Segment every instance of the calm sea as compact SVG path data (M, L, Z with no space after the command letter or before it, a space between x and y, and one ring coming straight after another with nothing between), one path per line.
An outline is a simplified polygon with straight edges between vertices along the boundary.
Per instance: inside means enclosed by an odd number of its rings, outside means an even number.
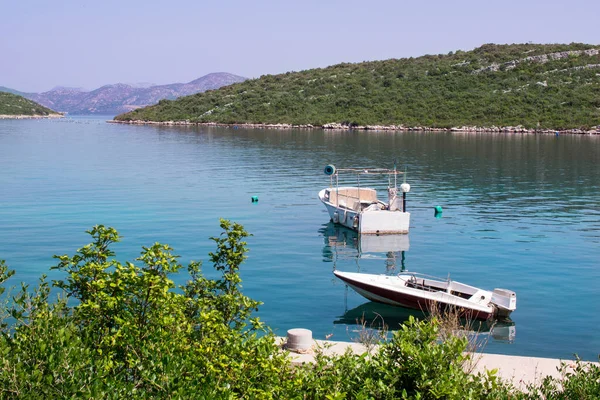
M99 223L116 227L124 238L115 248L120 260L134 260L142 248L157 241L173 246L183 262L206 259L214 244L208 238L219 234L219 217L242 223L251 234L249 258L242 268L244 293L265 303L258 314L281 336L296 326L311 329L315 338L348 341L358 336L357 318L379 314L391 328L409 315L405 310L369 303L333 277L332 269L391 274L406 269L454 279L483 288L504 287L518 292L518 309L512 314L513 323L498 326L488 334L487 352L544 357L597 359L600 349L600 136L544 136L503 134L388 133L253 130L130 126L107 124L102 117L84 117L54 121L0 121L0 256L17 272L12 284L22 281L34 284L43 272L55 279L62 275L49 269L54 254L70 254L90 240L84 231ZM322 171L330 163L340 167L391 167L396 159L412 187L407 204L412 214L410 234L399 243L360 241L352 232L333 226L316 193L330 182ZM435 218L433 206L443 206L442 218ZM203 267L207 275L215 276L208 261ZM360 182L383 188L382 181Z

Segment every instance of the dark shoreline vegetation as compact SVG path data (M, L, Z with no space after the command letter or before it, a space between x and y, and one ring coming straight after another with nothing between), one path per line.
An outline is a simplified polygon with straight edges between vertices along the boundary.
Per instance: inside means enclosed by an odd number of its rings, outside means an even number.
M53 115L58 115L59 113L18 95L6 92L0 92L0 116L18 116L45 117Z
M15 273L0 259L0 291L3 306L0 313L0 398L103 398L296 399L593 399L600 397L600 366L576 361L572 372L563 364L563 381L547 377L524 393L500 380L494 371L476 375L465 371L467 339L456 335L440 337L440 320L435 317L428 321L410 320L369 355L346 354L330 356L317 353L315 363L293 366L287 354L277 345L273 334L253 313L261 304L242 294L239 270L248 250L244 239L249 235L241 225L221 219L222 234L212 238L217 248L208 258L221 277L214 280L204 277L200 262L192 262L187 266L188 282L178 287L170 277L185 268L169 246L157 243L143 248L135 263L118 261L110 246L121 240L115 229L98 225L88 231L93 240L72 255L55 256L57 263L52 269L64 272L67 278L48 283L44 275L36 287L5 290L6 281Z
M510 127L499 127L493 126L489 127L467 126L447 128L439 128L415 126L377 125L358 126L335 123L331 123L320 126L309 125L275 124L255 124L251 123L231 124L226 124L210 122L204 123L200 122L180 121L166 121L158 122L154 121L136 120L125 121L119 120L109 120L105 122L111 123L133 125L187 126L220 127L224 128L269 129L277 129L281 130L296 129L313 129L334 130L357 131L396 131L407 132L411 131L424 132L451 132L474 133L482 132L493 133L548 134L589 134L591 135L600 134L600 126L593 127L589 130L575 128L571 129L528 129L522 126Z
M575 133L597 132L600 121L600 45L574 44L541 44L485 45L470 51L457 51L442 55L426 55L421 57L336 65L324 68L266 76L172 101L162 100L156 105L140 109L115 117L115 121L127 123L210 124L240 125L255 124L265 127L281 124L298 127L326 127L330 124L344 129L379 128L438 130L464 129L490 131L500 130L538 132L571 131Z

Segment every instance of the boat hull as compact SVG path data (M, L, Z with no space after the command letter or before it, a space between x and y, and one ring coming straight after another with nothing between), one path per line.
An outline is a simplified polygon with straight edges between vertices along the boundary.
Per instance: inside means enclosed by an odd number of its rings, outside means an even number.
M494 317L496 312L496 308L492 306L476 304L470 304L468 301L444 292L425 292L400 285L397 281L399 278L395 276L376 275L353 273L334 271L334 274L359 294L372 301L397 306L426 311L430 310L433 305L443 309L450 308L454 310L458 310L460 314L466 318L484 320Z
M343 207L338 204L334 204L327 199L328 189L324 189L319 192L319 198L325 206L331 219L334 223L339 224L363 234L372 234L376 235L389 234L407 234L409 231L410 213L397 210L397 211L384 210L380 209L374 210L360 210L355 208L360 207L359 203L354 207Z

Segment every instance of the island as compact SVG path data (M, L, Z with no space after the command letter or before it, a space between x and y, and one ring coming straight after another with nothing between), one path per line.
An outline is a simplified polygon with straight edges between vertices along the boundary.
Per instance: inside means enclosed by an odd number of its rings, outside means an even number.
M0 92L0 119L20 119L43 118L62 118L64 115L18 95L6 92Z
M446 54L356 63L344 63L327 67L260 77L218 89L173 100L161 100L158 104L119 115L111 122L141 124L197 124L278 128L309 128L383 130L479 131L537 133L600 133L600 45L580 44L528 44L486 44L470 51L452 51Z

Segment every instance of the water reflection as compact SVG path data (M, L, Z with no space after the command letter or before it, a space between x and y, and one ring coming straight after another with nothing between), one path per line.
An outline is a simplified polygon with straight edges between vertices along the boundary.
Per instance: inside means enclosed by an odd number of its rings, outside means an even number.
M348 309L332 323L350 326L349 330L359 330L363 329L374 330L380 330L384 329L392 331L399 329L402 324L412 316L418 319L422 319L427 318L427 314L423 311L404 308L369 301L351 309ZM491 338L495 341L510 343L514 341L516 334L515 322L509 320L503 321L487 320L489 321L461 321L463 328L477 336L478 341L484 341Z
M339 261L355 260L358 271L360 271L359 259L382 259L385 267L385 271L389 273L401 272L406 270L406 260L405 251L409 251L409 236L405 234L399 235L360 235L355 231L339 225L329 222L321 227L319 233L323 235L324 239L323 256L325 262L333 262L335 270Z

